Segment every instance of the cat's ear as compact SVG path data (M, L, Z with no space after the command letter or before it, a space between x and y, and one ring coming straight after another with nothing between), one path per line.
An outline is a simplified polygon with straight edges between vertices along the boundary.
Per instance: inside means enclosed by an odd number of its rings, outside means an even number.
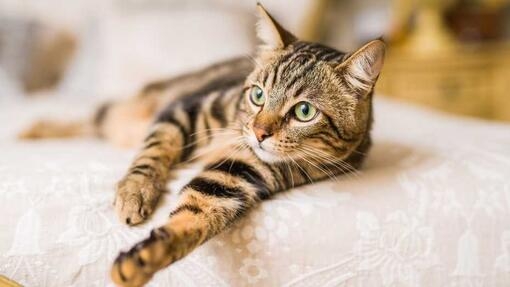
M257 3L258 16L257 29L257 34L259 38L263 41L266 46L273 49L281 49L296 41L296 37L282 27L265 9L260 3Z
M340 64L336 68L337 71L341 73L349 86L355 90L360 90L364 92L369 92L375 83L380 73L383 66L386 46L382 40L378 39L379 40L373 40L356 51Z

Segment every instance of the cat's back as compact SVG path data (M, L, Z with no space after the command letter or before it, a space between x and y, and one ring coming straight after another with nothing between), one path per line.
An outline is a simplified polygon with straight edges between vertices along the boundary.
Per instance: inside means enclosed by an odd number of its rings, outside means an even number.
M225 111L225 103L236 93L235 89L241 86L249 73L253 70L253 62L247 57L238 57L213 64L201 69L175 77L150 83L143 88L136 96L127 100L104 104L96 113L94 120L94 127L101 136L118 146L133 147L140 143L147 133L149 127L155 119L168 117L172 115L176 108L196 111L198 113L206 107L201 103L207 100L206 97L212 98L219 92L225 92L227 96L221 96L222 100L211 106L213 115L229 115L233 113Z
M186 98L191 99L206 95L216 91L220 91L243 83L247 76L253 69L253 61L248 57L238 57L216 63L195 71L183 74L179 76L150 83L141 90L139 97L157 101L158 105L160 109L164 108L169 104L177 100Z

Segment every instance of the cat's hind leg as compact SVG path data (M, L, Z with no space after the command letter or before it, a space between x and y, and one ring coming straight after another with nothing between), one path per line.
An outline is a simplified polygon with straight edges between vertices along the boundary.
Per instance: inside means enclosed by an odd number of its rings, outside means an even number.
M81 120L40 120L35 122L18 134L18 139L23 140L32 140L86 137L99 137L119 147L136 147L141 143L154 118L157 108L154 99L137 97L113 102L108 102L101 105L96 110L91 117Z
M93 125L88 121L81 121L65 122L50 120L40 120L35 122L30 126L18 134L18 139L25 140L31 140L53 138L71 138L83 136L91 136L95 134Z

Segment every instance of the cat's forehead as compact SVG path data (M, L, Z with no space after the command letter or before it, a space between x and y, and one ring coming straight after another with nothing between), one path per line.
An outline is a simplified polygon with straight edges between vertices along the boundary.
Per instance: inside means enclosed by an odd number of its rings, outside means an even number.
M332 48L316 43L300 42L296 42L285 49L272 52L270 56L264 61L264 65L260 66L258 75L262 78L264 85L272 85L283 82L292 85L301 80L308 78L320 77L323 71L342 62L345 54Z
M295 59L300 60L310 59L311 58L319 62L326 62L332 64L339 63L344 59L345 53L339 51L333 48L317 43L306 42L302 41L298 41L285 49L285 57L295 57Z

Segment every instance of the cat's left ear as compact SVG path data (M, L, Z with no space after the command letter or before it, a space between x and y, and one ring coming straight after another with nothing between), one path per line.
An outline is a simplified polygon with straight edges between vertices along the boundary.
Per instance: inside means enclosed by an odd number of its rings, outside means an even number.
M382 40L378 39L370 42L359 49L351 55L344 61L336 67L336 70L343 75L347 83L352 89L364 92L365 93L369 92L373 87L378 77L383 66L386 46Z
M282 49L294 42L298 40L296 37L286 30L270 15L260 3L257 3L258 16L257 29L257 34L259 38L263 41L265 45L272 49Z

